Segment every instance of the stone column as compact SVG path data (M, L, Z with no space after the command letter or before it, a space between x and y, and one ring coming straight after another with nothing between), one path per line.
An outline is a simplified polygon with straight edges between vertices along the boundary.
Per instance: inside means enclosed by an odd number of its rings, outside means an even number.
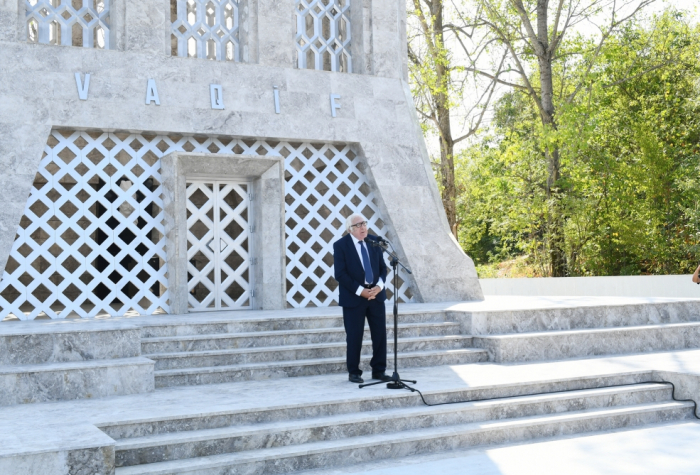
M353 62L353 67L352 72L355 74L372 74L372 50L371 13L371 0L353 0L350 10L351 32L352 37L351 44L351 50Z
M19 0L0 0L0 41L26 41L26 34L25 15L24 2ZM22 37L24 32L24 39Z
M401 3L405 0L371 0L371 20L372 52L373 74L381 77L402 78L402 57L406 55L405 44L405 29L400 28L401 21L405 19L405 6ZM404 35L404 39L400 38L402 32Z
M294 38L296 26L294 8L295 0L259 0L257 10L258 63L262 65L287 68L294 68L295 52Z
M135 50L162 55L167 48L168 44L165 39L163 33L169 23L170 14L169 9L170 2L166 0L124 0L124 28L123 48L128 51ZM122 42L117 40L118 44Z
M286 309L286 256L284 200L285 196L284 185L284 160L279 160L255 180L253 186L254 194L253 207L257 223L253 241L255 246L254 250L257 260L254 266L255 297L256 307L263 309Z

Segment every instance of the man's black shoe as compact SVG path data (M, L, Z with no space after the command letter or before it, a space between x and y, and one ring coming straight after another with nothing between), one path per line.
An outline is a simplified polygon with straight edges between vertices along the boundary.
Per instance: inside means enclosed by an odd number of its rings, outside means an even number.
M390 376L389 376L385 373L373 373L372 376L373 379L380 380L386 382L390 381L392 380Z
M349 377L349 381L353 383L357 383L359 384L364 383L364 381L360 375L354 374L350 374Z

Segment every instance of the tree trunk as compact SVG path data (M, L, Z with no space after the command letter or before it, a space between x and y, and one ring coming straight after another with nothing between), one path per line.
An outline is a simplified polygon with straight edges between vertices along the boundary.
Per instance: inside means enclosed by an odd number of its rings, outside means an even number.
M551 272L553 277L562 277L567 275L567 267L564 240L564 221L560 204L560 197L558 187L560 176L560 155L558 145L553 145L552 147L546 146L545 151L548 172L546 188L546 194L548 201L548 221L547 226L550 243L549 248ZM549 49L548 33L547 0L538 0L537 13L537 38L542 51L538 55L541 89L541 120L545 130L556 131L557 127L553 99L554 92L553 85L552 62L552 55Z
M445 140L441 139L441 153L440 174L442 189L442 196L443 204L451 231L456 238L458 238L457 213L456 210L456 191L454 165L454 161L453 157L454 147L450 136ZM446 127L449 131L449 120Z
M450 76L449 66L444 58L437 56L434 59L436 67L436 76L438 88L432 96L436 107L437 118L440 140L441 161L439 170L442 189L441 191L443 204L451 231L456 238L458 238L456 203L456 189L453 152L454 154L454 145L451 128L449 96ZM443 0L432 0L431 5L431 13L433 17L433 31L435 35L435 54L444 54L443 23Z

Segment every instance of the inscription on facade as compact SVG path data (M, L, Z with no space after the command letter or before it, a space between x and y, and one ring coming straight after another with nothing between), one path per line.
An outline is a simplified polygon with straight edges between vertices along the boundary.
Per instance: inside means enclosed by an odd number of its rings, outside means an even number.
M210 98L211 108L215 110L224 110L225 108L223 97L223 86L219 84L210 84ZM75 72L75 79L79 99L84 101L88 100L91 73L86 73L83 81L80 72ZM147 105L154 104L160 106L160 99L155 79L151 78L147 80L145 103ZM341 108L340 100L341 94L330 93L330 102L331 114L333 118L337 117L337 110ZM279 86L273 86L274 108L276 114L281 114L281 104Z

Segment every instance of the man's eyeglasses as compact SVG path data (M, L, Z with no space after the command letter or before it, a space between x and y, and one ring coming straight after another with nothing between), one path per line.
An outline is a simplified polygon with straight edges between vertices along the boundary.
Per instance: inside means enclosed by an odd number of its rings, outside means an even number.
M357 229L364 228L362 227L367 227L367 221L363 221L355 224L352 224L350 227Z

